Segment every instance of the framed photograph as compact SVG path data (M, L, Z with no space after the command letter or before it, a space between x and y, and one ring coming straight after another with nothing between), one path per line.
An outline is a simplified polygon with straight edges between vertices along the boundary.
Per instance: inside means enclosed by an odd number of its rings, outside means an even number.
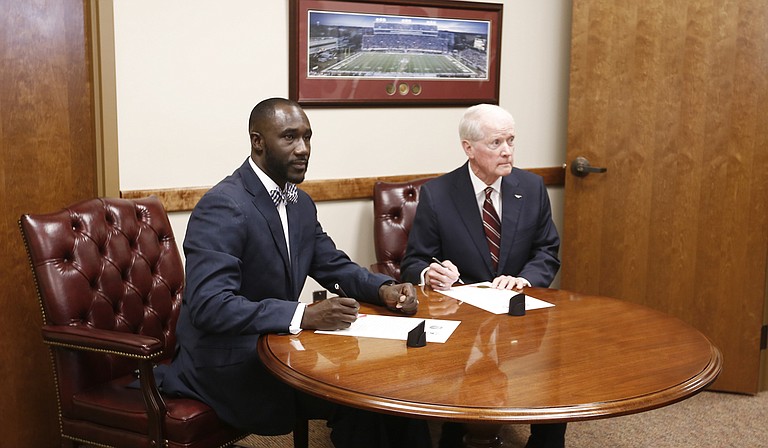
M289 97L305 106L385 107L467 105L482 103L498 104L501 45L502 4L438 0L290 0Z

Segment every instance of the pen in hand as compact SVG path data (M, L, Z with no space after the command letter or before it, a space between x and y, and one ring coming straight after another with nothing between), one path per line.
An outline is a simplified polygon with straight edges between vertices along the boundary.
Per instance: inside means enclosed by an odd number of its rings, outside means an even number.
M343 300L350 300L352 301L350 302L354 304L355 312L355 317L354 319L356 320L358 316L358 311L359 306L358 302L354 299L350 298L345 292L338 282L334 284L334 289L336 290L337 294L340 298L346 298ZM352 305L348 305L346 306L350 306Z
M431 257L432 261L436 263L440 266L447 269L447 267L443 264L444 263L435 257ZM460 276L457 280L458 283L460 284L464 284L464 283Z
M341 287L339 283L335 283L334 285L334 289L336 290L338 296L343 297L348 297L348 296Z

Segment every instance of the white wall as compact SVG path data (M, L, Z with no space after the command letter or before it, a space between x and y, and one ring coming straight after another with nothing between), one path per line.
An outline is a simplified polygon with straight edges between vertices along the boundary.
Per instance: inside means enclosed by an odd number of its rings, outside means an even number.
M250 154L247 121L251 108L263 98L288 95L288 0L114 0L119 153L121 190L210 186L233 171ZM500 104L515 116L517 127L516 165L523 168L559 166L564 162L566 139L571 0L523 1L506 0L503 11ZM449 171L465 161L455 129L464 107L437 108L365 109L306 109L314 131L311 161L307 179L379 176ZM319 202L319 217L325 229L351 258L366 267L374 261L372 238L372 204L368 201ZM556 225L562 229L562 188L550 189ZM188 213L174 213L171 220L179 242L183 239ZM306 300L319 285L310 280L301 297Z

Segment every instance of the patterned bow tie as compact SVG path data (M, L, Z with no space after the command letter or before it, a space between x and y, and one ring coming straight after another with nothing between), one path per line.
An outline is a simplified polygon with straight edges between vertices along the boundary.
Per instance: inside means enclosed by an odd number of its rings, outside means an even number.
M286 183L285 191L278 188L276 188L270 191L270 196L275 206L279 206L280 202L291 203L296 203L298 199L298 190L295 184L291 183Z

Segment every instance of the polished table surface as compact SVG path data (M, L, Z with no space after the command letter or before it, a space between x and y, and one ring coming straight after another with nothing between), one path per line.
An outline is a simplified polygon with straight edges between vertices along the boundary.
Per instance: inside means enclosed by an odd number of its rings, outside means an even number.
M462 321L446 343L428 343L425 347L407 348L405 341L316 334L308 330L296 335L269 335L260 339L258 348L265 365L280 379L296 388L338 403L391 414L478 424L569 422L628 414L658 408L692 396L715 380L722 366L721 354L704 335L683 321L660 312L622 300L552 289L526 288L528 295L553 303L555 307L528 311L525 316L495 315L430 290L419 291L420 308L416 317ZM361 313L396 315L383 308L361 304Z

